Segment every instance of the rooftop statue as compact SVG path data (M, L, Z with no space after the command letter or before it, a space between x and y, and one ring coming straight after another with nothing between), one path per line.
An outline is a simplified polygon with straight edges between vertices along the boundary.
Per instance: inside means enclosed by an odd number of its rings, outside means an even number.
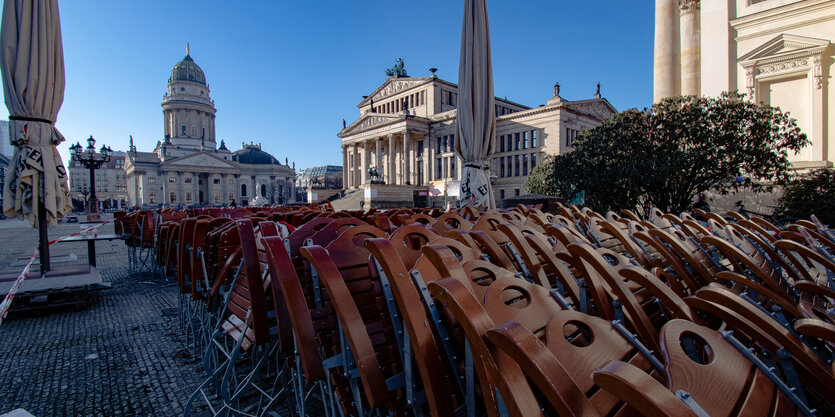
M395 62L394 66L390 68L385 70L385 74L388 76L407 77L408 75L406 71L404 62L402 58L398 58Z

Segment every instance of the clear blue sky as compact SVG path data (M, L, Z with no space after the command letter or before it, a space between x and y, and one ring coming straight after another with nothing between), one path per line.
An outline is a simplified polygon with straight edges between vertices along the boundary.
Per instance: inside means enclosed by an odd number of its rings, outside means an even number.
M300 168L325 164L342 164L338 133L343 119L350 123L360 115L356 105L385 80L384 70L402 56L410 76L429 76L429 67L438 67L438 77L457 83L463 0L383 1L379 0L269 1L233 2L216 0L138 1L66 0L60 2L67 85L57 125L68 140L59 147L66 163L69 144L85 140L90 134L113 149L126 150L130 134L140 150L150 151L163 134L161 103L171 69L185 54L186 41L190 43L192 56L205 72L217 110L217 134L234 152L242 141L256 141L282 161L286 156ZM619 110L652 104L653 1L618 1L488 0L496 95L530 106L542 105L553 93L553 82L560 81L562 96L568 100L591 98L598 80L602 85L602 94ZM0 119L8 116L5 106L0 106Z

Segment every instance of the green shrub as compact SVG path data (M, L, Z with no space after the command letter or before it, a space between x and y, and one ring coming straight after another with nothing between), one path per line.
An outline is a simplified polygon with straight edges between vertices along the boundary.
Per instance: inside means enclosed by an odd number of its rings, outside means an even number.
M785 209L785 215L802 219L809 219L813 213L824 223L831 226L835 226L835 169L821 169L795 179L786 184L784 195L779 199L780 203Z

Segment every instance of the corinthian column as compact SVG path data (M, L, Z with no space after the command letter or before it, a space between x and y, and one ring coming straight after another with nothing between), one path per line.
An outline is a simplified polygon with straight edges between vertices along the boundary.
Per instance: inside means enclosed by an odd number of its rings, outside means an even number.
M401 184L404 185L409 182L410 174L410 164L411 160L409 152L410 142L409 144L410 138L409 132L407 129L403 134L403 168L401 180Z
M679 27L679 0L656 0L655 7L654 67L653 92L653 101L657 102L664 98L680 95L680 50Z
M348 161L347 146L342 145L343 161L343 174L342 172L343 180L343 187L344 189L348 189L349 185L348 178L348 169L349 171Z
M368 142L363 140L362 145L363 145L361 154L360 155L360 184L365 184L367 179L366 177L368 170L369 163L368 159Z
M396 159L395 146L394 135L389 133L388 137L389 141L389 150L387 155L389 164L387 171L387 183L391 185L395 185L396 165L395 163Z
M377 137L379 138L375 138L375 143L376 147L375 152L375 168L377 169L378 173L382 171L382 153L381 155L382 148L382 142L381 138Z
M700 72L701 68L700 59L700 0L680 0L681 16L680 15L681 57L681 95L700 95Z

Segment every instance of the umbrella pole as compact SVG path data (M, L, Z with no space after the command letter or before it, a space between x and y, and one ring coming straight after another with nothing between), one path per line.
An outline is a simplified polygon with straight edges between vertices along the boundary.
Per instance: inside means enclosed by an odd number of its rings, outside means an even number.
M49 247L47 229L46 210L44 202L41 199L38 204L38 218L39 240L39 251L41 270L41 275L43 275L50 270Z

